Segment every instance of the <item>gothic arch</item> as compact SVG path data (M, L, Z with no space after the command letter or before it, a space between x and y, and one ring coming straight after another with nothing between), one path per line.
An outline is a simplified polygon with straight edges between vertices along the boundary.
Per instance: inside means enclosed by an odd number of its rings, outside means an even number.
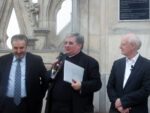
M14 9L15 10L18 22L21 33L25 34L30 38L32 38L33 34L32 35L33 28L32 23L34 22L30 21L31 17L30 11L29 11L30 9L29 2L24 0L25 1L19 0L1 0L0 3L1 4L0 7L0 35L1 42L0 47L4 49L7 49L6 45L6 41L8 37L6 33L8 26L8 25L12 11L13 7Z
M6 33L7 28L8 24L12 9L12 5L13 1L7 0L1 0L0 3L1 1L0 12L0 30L1 28L0 33L0 43L1 41L0 46L1 48L6 49L7 48L6 45L6 41L8 37ZM3 13L6 12L8 13Z
M51 49L56 49L57 46L58 48L58 43L59 41L57 36L56 35L56 18L58 10L60 9L62 4L65 0L51 0L47 1L44 1L43 5L44 7L46 3L48 5L46 5L47 7L42 9L42 13L44 14L40 14L40 18L42 18L42 16L45 16L47 25L45 25L45 29L46 27L50 32L48 35L47 42L47 44L48 42L47 47ZM44 27L44 23L40 25L42 26L43 27Z
M1 27L0 36L0 40L1 42L0 47L6 49L6 44L5 44L7 37L6 30L7 32L8 25L12 11L13 7L14 8L18 22L20 30L20 32L27 35L29 39L34 43L35 49L57 49L58 45L62 42L62 39L58 36L56 36L56 19L57 13L61 7L62 3L66 0L49 0L39 1L39 3L33 3L29 0L1 0L0 3L0 29ZM35 20L36 16L37 14L38 16L38 20ZM35 42L33 42L35 40L39 40ZM63 36L61 33L61 37L63 37L64 33Z

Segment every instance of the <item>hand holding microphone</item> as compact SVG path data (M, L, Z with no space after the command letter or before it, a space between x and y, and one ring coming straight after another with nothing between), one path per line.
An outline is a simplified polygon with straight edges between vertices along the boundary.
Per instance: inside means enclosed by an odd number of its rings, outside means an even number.
M57 59L52 65L51 77L53 80L56 76L61 66L62 62L62 61L64 58L64 54L61 52L57 58Z

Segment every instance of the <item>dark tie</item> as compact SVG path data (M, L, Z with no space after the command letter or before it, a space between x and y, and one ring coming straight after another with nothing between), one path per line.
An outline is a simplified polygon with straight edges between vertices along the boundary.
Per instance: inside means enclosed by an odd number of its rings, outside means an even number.
M17 105L19 105L21 101L21 66L20 65L21 59L17 59L17 63L15 77L15 81L14 94L14 103Z

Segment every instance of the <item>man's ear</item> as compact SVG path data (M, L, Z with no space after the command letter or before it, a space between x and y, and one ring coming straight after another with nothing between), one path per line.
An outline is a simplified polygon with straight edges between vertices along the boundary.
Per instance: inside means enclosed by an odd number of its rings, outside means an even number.
M136 44L135 43L131 43L131 44L134 50L135 48L136 50Z
M82 44L78 44L79 48L82 49Z

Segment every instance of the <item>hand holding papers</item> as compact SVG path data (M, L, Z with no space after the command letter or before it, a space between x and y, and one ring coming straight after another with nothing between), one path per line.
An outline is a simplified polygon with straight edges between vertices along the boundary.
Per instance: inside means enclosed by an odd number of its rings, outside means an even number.
M73 83L71 85L74 90L80 90L82 85L81 82L76 80L72 79Z
M66 60L65 59L64 68L64 81L66 81L70 83L73 83L72 80L73 79L81 82L82 81L84 72L84 68L82 68L82 67L72 63Z

